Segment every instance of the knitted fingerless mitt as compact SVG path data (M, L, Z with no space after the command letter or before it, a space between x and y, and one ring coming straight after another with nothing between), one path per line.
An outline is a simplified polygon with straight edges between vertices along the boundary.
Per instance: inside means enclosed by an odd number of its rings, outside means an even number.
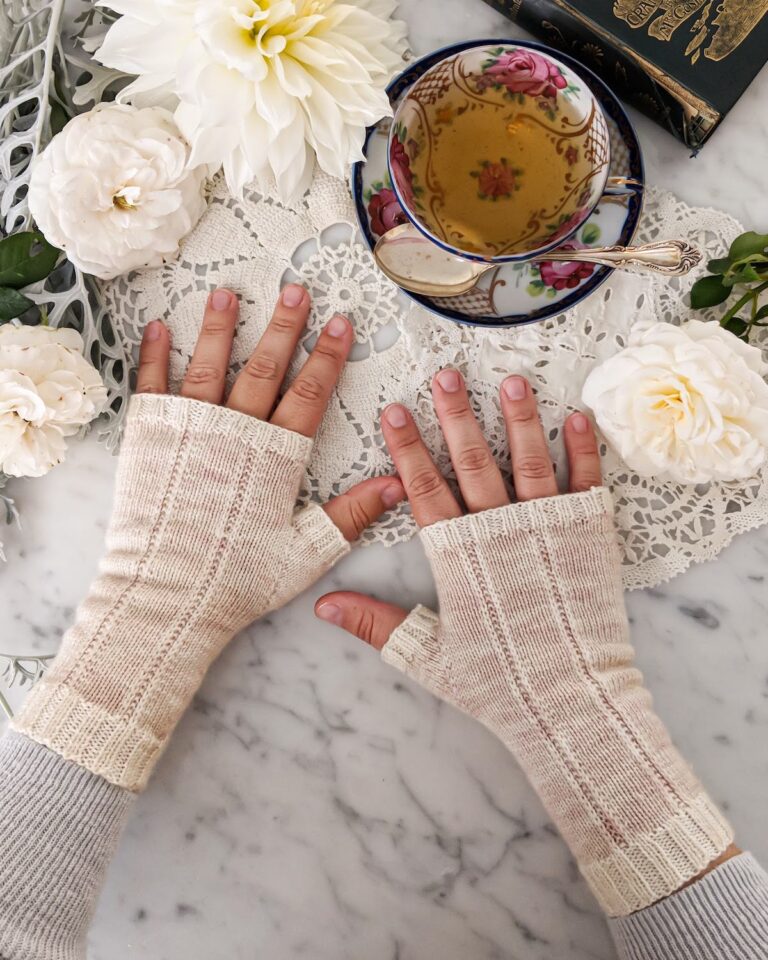
M119 786L135 791L143 788L160 753L214 658L236 632L305 589L350 548L322 509L314 505L294 514L297 497L311 449L312 440L230 410L178 397L141 395L132 399L118 472L114 510L107 536L107 556L51 670L31 692L14 725L17 730Z
M393 635L382 652L385 660L491 728L516 756L572 850L601 906L610 915L625 915L645 907L683 886L729 846L733 833L670 740L632 663L609 492L601 488L584 493L527 502L438 523L420 533L436 579L442 617L418 607Z

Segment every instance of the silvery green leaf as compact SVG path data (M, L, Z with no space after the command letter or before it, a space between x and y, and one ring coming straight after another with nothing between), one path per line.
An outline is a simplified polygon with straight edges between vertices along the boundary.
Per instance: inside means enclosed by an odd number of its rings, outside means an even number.
M82 39L95 38L107 22L89 5L83 7L84 18L70 25L76 33L75 38L64 36L65 0L4 0L0 8L0 237L31 227L26 198L31 163L51 139L51 121L63 113L71 117L79 110L74 98L75 85L73 71L79 78L88 62L87 53L79 52ZM88 358L98 366L109 391L110 404L106 414L94 427L111 449L117 445L122 417L127 406L129 362L128 350L112 330L97 282L63 260L46 279L24 289L24 295L40 307L51 326L70 326L82 333ZM102 76L98 89L107 81Z

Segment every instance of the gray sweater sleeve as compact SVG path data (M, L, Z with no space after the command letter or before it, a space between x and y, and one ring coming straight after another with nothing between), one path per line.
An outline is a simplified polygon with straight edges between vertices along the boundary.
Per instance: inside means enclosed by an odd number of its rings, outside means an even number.
M129 815L134 795L91 773L20 734L11 732L0 738L0 960L84 960L87 931L118 837ZM639 913L610 922L620 960L768 960L768 876L749 854L733 858L694 885Z
M20 734L8 731L0 740L0 960L84 960L85 940L95 905L122 828L129 816L134 795L112 784Z
M697 882L649 908L626 917L609 921L619 955L624 960L768 960L768 875L750 854L742 854L729 860Z

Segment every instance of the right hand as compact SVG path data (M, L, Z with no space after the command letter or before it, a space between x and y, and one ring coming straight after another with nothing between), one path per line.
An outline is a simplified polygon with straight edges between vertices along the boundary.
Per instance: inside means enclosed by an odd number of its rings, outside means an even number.
M435 695L479 721L503 741L523 769L571 849L601 906L612 917L640 910L674 892L732 849L733 832L675 749L634 666L622 589L620 560L610 493L600 486L600 462L594 431L584 414L573 413L565 423L565 443L570 469L569 495L560 497L531 387L522 377L509 377L502 386L501 403L509 440L515 491L521 503L513 504L471 408L464 384L456 371L442 370L433 382L434 401L469 516L465 515L432 461L408 412L398 404L383 411L383 432L410 500L436 583L440 615L420 606L411 612L357 594L337 592L323 596L315 611L381 650L383 659Z
M476 513L511 503L511 498L470 405L468 393L460 373L446 368L434 377L432 387L434 404L446 440L467 513ZM465 513L437 468L408 410L400 404L392 404L383 411L382 426L384 437L403 484L418 526L423 528L442 520L458 517ZM559 490L531 384L521 376L509 376L501 386L501 406L508 434L516 500L525 501L556 495ZM346 630L380 650L408 614L403 608L357 593L339 590L322 596L314 607L317 616ZM580 492L601 484L600 459L593 427L584 413L576 412L566 419L564 435L569 467L569 493Z

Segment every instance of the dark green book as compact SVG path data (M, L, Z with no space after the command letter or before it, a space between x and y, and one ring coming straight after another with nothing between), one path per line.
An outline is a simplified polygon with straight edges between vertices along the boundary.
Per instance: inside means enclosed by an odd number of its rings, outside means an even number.
M768 0L577 0L485 0L547 44L566 50L602 76L618 95L656 120L695 151L703 145L768 59Z

